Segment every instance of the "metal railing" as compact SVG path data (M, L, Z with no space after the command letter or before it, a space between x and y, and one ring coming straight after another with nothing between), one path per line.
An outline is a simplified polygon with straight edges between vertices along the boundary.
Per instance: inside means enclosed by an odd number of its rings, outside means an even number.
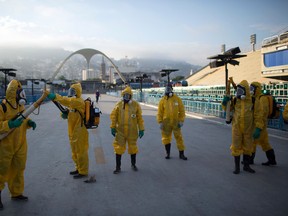
M193 100L192 97L189 99L185 99L185 96L182 100L184 106L186 111L191 112L207 115L214 116L221 118L225 118L226 114L224 110L222 108L221 102L202 101L198 100ZM268 127L271 128L288 131L288 124L285 124L282 116L283 108L283 106L280 110L280 117L277 119L269 119L268 122ZM159 102L163 95L157 94L145 93L144 91L142 99L143 98L142 102L149 104L155 105L157 106ZM135 91L134 93L133 91L133 98L136 100L140 98L139 94L140 93Z

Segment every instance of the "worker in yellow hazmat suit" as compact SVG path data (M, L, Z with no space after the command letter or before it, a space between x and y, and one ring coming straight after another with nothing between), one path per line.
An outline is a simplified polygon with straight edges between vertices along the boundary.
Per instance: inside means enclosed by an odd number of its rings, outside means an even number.
M47 97L50 99L58 102L69 109L68 116L62 114L62 118L68 118L68 132L71 150L72 152L72 158L74 162L75 166L75 171L71 171L70 174L76 179L84 177L88 175L89 165L88 151L89 147L89 141L88 132L84 124L84 119L85 101L81 98L82 92L82 88L80 83L76 83L71 85L70 89L68 91L68 96L62 96L58 94L50 93Z
M126 143L128 143L128 152L131 156L131 166L134 171L137 171L138 169L136 166L136 155L138 152L137 141L138 137L142 138L144 134L144 121L142 117L142 111L139 103L132 99L132 89L128 86L123 90L121 96L124 98L116 104L110 115L111 123L110 127L111 129L111 133L115 138L113 143L114 151L116 158L116 170L112 173L117 174L121 172L121 156L125 153L126 147Z
M250 158L252 154L253 146L253 133L255 133L254 126L259 129L263 127L259 113L260 111L260 107L259 103L255 103L253 107L253 103L248 82L244 80L239 84L237 86L235 99L234 97L231 102L231 111L234 111L232 122L232 143L230 147L232 156L234 156L235 169L233 173L238 175L240 172L240 157L243 153L243 161L244 163L243 170L252 173L256 172L249 166ZM228 101L232 99L229 96L224 96L222 103L224 110Z
M282 115L283 115L283 120L284 118L285 123L288 123L288 102L287 102L284 108Z
M255 98L255 103L259 103L260 105L260 111L259 113L261 117L260 122L261 120L261 126L256 126L255 124L255 131L253 135L254 140L253 147L252 155L251 157L250 164L254 164L254 159L255 157L257 144L261 146L263 151L265 152L267 157L268 161L261 164L267 166L272 165L276 165L275 155L274 150L271 146L269 142L268 135L267 127L269 111L269 99L262 94L261 91L261 84L258 82L252 82L250 86L250 91L251 95ZM256 111L254 108L254 112Z
M157 121L160 126L162 138L162 143L165 147L166 153L166 159L170 159L170 153L172 137L172 133L173 131L176 142L177 147L179 151L179 158L187 161L187 157L184 154L185 147L182 135L181 128L183 125L185 117L185 111L184 106L180 97L173 93L173 89L171 85L167 85L165 89L165 94L159 102L158 106Z
M26 98L24 90L23 90L20 82L16 80L12 80L9 84L6 91L6 97L3 101L0 107L0 133L4 133L9 131L12 129L14 130L7 136L0 141L0 209L3 209L3 205L1 201L1 191L5 188L5 183L7 181L12 200L28 200L28 197L23 195L24 189L24 172L26 164L27 156L27 146L26 133L27 129L31 128L36 129L36 123L28 118L24 119L20 118L15 119L14 117L19 113L24 111L25 109Z

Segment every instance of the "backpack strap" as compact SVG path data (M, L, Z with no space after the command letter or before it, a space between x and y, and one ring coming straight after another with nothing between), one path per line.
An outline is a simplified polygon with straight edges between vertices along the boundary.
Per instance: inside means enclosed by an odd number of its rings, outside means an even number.
M80 112L79 110L75 109L80 115L82 120L81 122L81 126L82 128L83 124L85 124L84 118Z

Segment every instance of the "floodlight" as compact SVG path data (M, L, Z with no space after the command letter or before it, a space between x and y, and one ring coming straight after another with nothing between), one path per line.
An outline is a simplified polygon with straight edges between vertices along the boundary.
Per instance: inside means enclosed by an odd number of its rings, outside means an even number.
M240 48L238 47L234 47L236 48L232 48L228 50L223 53L225 55L233 56L241 52Z
M210 62L209 64L210 68L214 68L219 67L224 65L225 63L222 61L215 60L215 61Z
M237 65L239 65L239 61L237 61L232 59L228 62L234 66Z
M16 77L16 73L14 72L8 72L8 76Z

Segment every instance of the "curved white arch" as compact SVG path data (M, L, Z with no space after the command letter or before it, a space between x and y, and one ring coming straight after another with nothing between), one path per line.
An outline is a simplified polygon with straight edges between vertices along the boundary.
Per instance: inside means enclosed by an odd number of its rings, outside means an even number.
M80 54L80 55L84 56L87 62L88 67L87 70L89 69L90 61L93 56L99 54L103 55L104 57L108 59L113 66L116 71L124 83L126 82L125 78L124 77L121 73L117 67L112 61L110 58L100 51L94 49L86 48L85 49L81 49L71 54L63 61L59 67L54 73L51 79L52 80L54 80L56 76L59 72L60 70L69 58L76 54Z

